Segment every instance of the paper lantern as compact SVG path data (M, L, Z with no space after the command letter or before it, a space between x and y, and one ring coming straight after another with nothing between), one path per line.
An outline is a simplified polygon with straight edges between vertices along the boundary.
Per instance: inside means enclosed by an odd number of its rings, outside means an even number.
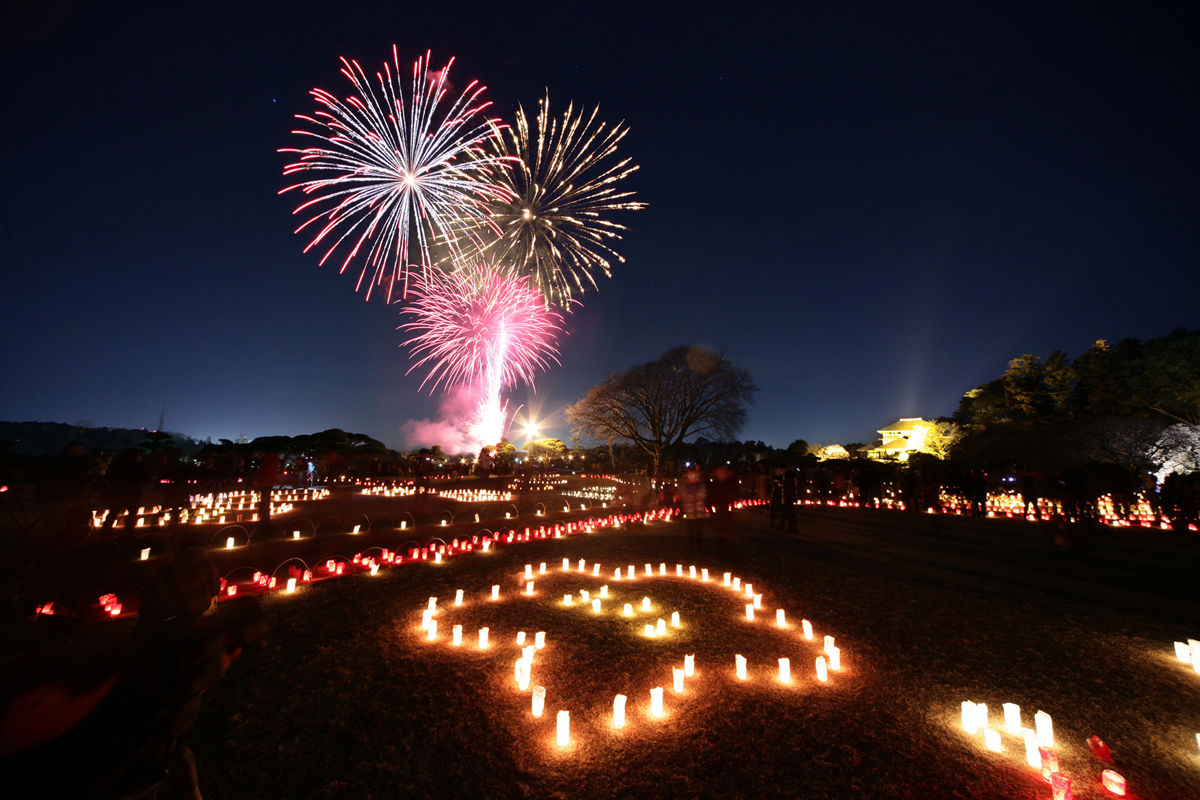
M436 563L440 564L442 560L442 553L440 552L436 552L435 555L435 563Z
M591 602L593 613L600 613L601 609L601 602L599 598L595 598Z
M642 601L641 608L642 611L647 612L651 610L651 602L648 597L644 597Z
M532 580L526 583L525 590L526 588L525 595L532 595L534 592L534 588L535 584Z
M644 624L644 635L652 639L655 635L655 626L651 624Z
M1038 751L1041 762L1041 768L1043 779L1050 783L1052 776L1059 771L1059 763L1057 754L1050 748L1043 745L1038 747Z
M683 577L683 567L681 564L677 564L676 569L676 577Z
M1027 764L1035 769L1040 770L1042 764L1039 743L1035 732L1029 729L1023 729L1022 733L1024 741Z
M690 578L695 579L697 576L697 571L695 565L689 567Z
M820 682L827 682L827 671L826 662L824 656L816 658L816 669L817 677Z
M746 658L741 655L735 655L736 673L739 680L747 680Z
M530 644L523 647L522 650L522 656L531 666L533 662L534 653L536 649L535 645Z
M812 640L814 637L812 625L806 618L802 622L803 633L806 640Z
M745 605L746 613L745 611L747 620L752 621L754 620L754 607L753 602Z
M436 639L437 625L437 621L431 618L428 623L428 640L432 641Z
M227 596L235 596L237 592L237 585L229 585L227 588Z
M599 564L595 564L593 570L593 576L599 578L601 565Z
M1003 706L1005 725L1007 732L1014 735L1022 735L1022 726L1020 706L1012 703L1004 703Z
M518 646L523 646L526 638L526 633L523 631L517 633L516 642Z
M777 609L776 614L776 626L782 628L786 627L785 616L785 611L782 609Z
M590 593L585 590L581 590L580 595L581 593L581 600L585 603L590 602Z
M293 532L293 539L298 541L301 537L300 532L301 531L297 530Z
M779 669L779 678L782 683L787 684L791 682L790 671L790 659L785 657L778 659Z
M692 677L694 674L694 655L685 655L684 670L685 677Z
M828 653L830 649L834 647L835 639L833 636L828 635L824 637L824 645L823 650Z
M724 586L731 586L731 573L725 572L723 578Z
M428 600L427 609L435 614L436 612L437 597L430 597Z
M581 573L585 571L585 560L581 558L578 562L578 571Z
M990 750L994 752L1002 752L1002 744L1000 734L998 731L991 729L984 730L985 746Z
M828 651L829 661L829 668L835 671L839 671L841 667L840 658L840 648L833 647Z
M975 734L977 730L976 722L975 707L974 701L964 700L961 704L961 723L965 732L969 734Z
M627 578L632 580L636 578L636 570L633 564L628 566L627 573Z
M644 564L645 576L649 577L653 575L653 569L651 564ZM632 569L631 572L632 574Z
M544 648L545 642L546 633L544 631L535 633L535 648L539 650Z
M461 606L463 601L464 593L463 589L456 590L455 603L456 606Z
M753 586L749 583L745 583L744 588L745 594L747 598L753 600L754 596Z
M1184 663L1191 663L1191 649L1189 645L1183 642L1174 642L1175 653L1178 660Z
M532 567L531 563L525 566L525 579L528 580L533 578Z
M492 585L491 598L493 600L499 600L500 585Z
M460 646L462 643L462 625L454 625L452 629L453 643L454 646Z
M684 686L684 670L681 668L673 667L673 688L675 693L682 693Z
M600 590L600 598L604 599L608 599L608 589L607 585L603 585Z
M295 589L297 581L296 578L289 578L286 587L285 592L290 594L295 592Z
M633 614L633 608L631 604L625 603L623 609L623 615L630 618Z
M616 568L614 575L614 579L618 581L622 580L621 575L622 571L621 568Z
M672 627L679 628L681 623L679 613L680 612L676 611L672 612L671 619L671 623Z
M1052 800L1073 800L1073 796L1070 778L1060 772L1056 772L1051 776Z
M1125 778L1118 773L1112 770L1103 770L1101 774L1102 779L1102 783L1105 789L1114 794L1120 796L1125 796L1126 792L1126 783Z
M617 694L614 699L613 710L613 717L614 727L619 729L624 727L625 721L625 706L627 698L625 695Z
M657 687L650 690L651 698L651 715L656 718L663 717L663 691L662 687Z
M151 548L145 548L140 550L140 560L144 561L149 559L151 551Z
M432 619L433 611L427 608L423 612L421 628L427 630Z
M1043 711L1039 710L1035 715L1035 728L1039 739L1045 747L1053 747L1054 743L1053 728L1053 724L1051 716Z
M733 577L732 587L734 591L740 591L741 585L741 581L740 577Z
M484 649L488 648L489 628L485 627L479 630L478 635L478 645L479 649Z
M762 595L760 594L755 594L752 599L755 609L761 609Z
M233 549L235 545L234 542L234 537L228 537L227 542L226 549Z
M541 686L534 686L532 692L532 715L536 718L540 718L543 712L546 692L545 687Z
M529 686L530 670L530 662L523 657L518 659L515 664L515 677L519 690L523 691L527 690Z
M976 715L976 726L980 729L986 729L990 727L988 706L984 703L977 703L975 707Z
M667 632L666 627L666 623L663 619L659 618L656 623L656 635L660 637L665 636Z
M541 562L539 569L539 574L545 574L547 569L547 566L545 562Z
M569 595L564 595L564 605L569 606L573 606L573 595L567 594Z

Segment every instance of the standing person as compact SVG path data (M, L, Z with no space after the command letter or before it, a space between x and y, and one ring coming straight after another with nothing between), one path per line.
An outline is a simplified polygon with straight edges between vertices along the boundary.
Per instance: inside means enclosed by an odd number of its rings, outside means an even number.
M732 538L732 516L731 507L738 498L738 482L727 465L720 465L716 469L708 488L708 501L713 513L713 532L716 543L718 557L722 560L736 560L736 545Z
M769 529L775 529L777 521L781 530L783 526L782 510L784 469L780 467L775 469L771 482L769 501Z
M260 461L254 477L253 484L259 494L259 522L266 522L270 520L271 497L273 487L278 480L279 466L279 455L275 453L260 453Z
M701 549L703 519L707 514L706 501L707 497L706 484L698 466L694 465L688 469L678 487L679 505L687 526L689 547L693 553L699 553Z

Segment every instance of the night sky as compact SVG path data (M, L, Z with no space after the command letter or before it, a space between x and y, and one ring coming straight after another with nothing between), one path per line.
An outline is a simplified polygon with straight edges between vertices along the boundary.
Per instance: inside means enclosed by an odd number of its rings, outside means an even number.
M397 45L405 65L430 48L435 67L455 56L452 82L482 81L500 117L536 104L546 86L557 109L573 98L630 127L621 150L642 167L626 183L649 208L613 217L632 228L616 249L627 259L570 320L560 366L511 397L534 408L545 434L568 437L561 411L609 372L654 359L677 344L723 347L733 363L751 369L760 389L742 436L785 448L791 440L870 442L876 429L900 417L949 415L964 392L999 375L1013 356L1062 349L1075 357L1098 339L1151 338L1200 323L1200 47L1200 5L1193 3L546 3L117 3L23 2L3 19L4 135L1 418L154 428L165 404L165 428L203 438L301 434L339 426L406 449L401 427L410 419L437 418L439 398L417 393L394 308L354 292L356 274L322 266L297 234L279 148L296 146L294 113L312 113L311 87L348 94L337 57L355 58L372 74Z

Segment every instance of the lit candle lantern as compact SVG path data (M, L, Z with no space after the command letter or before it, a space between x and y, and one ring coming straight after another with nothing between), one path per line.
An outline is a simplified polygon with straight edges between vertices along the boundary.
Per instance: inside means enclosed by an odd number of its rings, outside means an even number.
M786 627L785 615L785 611L782 609L777 609L776 614L776 625L781 628Z
M684 671L685 677L692 677L694 674L694 655L685 655Z
M811 640L814 638L813 629L810 621L805 618L802 622L803 633L806 640Z
M601 565L599 564L595 564L593 570L593 576L599 578Z
M642 611L647 612L651 610L651 602L648 597L644 597L642 602L641 609Z
M535 648L539 650L544 648L545 642L546 633L544 631L535 633Z
M1125 796L1126 792L1126 782L1124 777L1118 773L1112 770L1102 770L1102 783L1105 789L1114 794L1120 796Z
M526 583L525 592L526 595L532 595L534 592L534 588L535 584L532 580Z
M622 571L621 568L616 568L614 575L615 580L619 581L622 579L621 576Z
M683 567L681 564L677 564L676 573L676 577L683 577Z
M709 582L709 573L707 568L703 568L701 572L702 576L702 582Z
M301 531L297 530L293 532L293 539L295 540L299 540L300 538L300 532Z
M976 715L976 726L980 729L987 729L990 727L988 706L984 703L977 703L975 707Z
M478 635L478 643L479 649L485 649L488 647L489 629L487 626L479 630Z
M1054 743L1052 716L1040 710L1035 715L1035 726L1038 738L1045 747L1053 747Z
M1174 645L1176 656L1178 660L1184 663L1190 663L1192 659L1190 646L1186 643L1176 641Z
M660 563L659 574L660 576L664 576L667 574L666 567L665 563Z
M547 570L547 566L545 562L541 562L539 569L539 574L545 574Z
M1022 726L1020 706L1012 703L1004 703L1003 706L1005 725L1007 732L1014 735L1022 735Z
M600 613L601 609L601 602L599 598L591 600L592 609L594 613Z
M525 579L528 580L533 578L532 565L528 563L525 567Z
M228 537L227 540L227 546L226 544L227 549L233 549L235 545L234 542L234 537Z
M659 687L651 689L651 715L656 718L663 717L663 689Z
M790 658L778 658L779 670L779 678L781 682L786 684L791 682L790 671Z
M1073 796L1070 778L1061 772L1056 772L1051 776L1052 800L1073 800Z
M569 559L564 557L562 563L562 571L569 571Z
M463 601L464 594L464 590L460 589L456 591L455 602L455 606L461 606Z
M745 583L744 588L745 594L747 598L752 600L754 596L753 586L749 583Z
M516 637L516 642L518 646L523 646L526 638L526 635L524 631L519 631Z
M427 607L429 611L436 613L437 597L430 597L428 601Z
M749 603L745 605L746 612L745 610L747 620L752 621L754 620L754 607L753 603Z
M564 595L564 605L569 606L573 605L573 595L567 594L569 595Z
M531 666L533 662L534 653L536 649L535 645L527 645L522 648L522 656Z
M724 586L731 586L731 573L725 572L723 578Z
M151 550L150 548L144 548L146 549L141 549L140 554L140 560L144 561L149 559Z
M676 612L672 612L671 619L671 625L676 628L680 627L680 620L679 611L674 611Z
M633 608L631 604L625 603L623 609L623 615L630 618L633 614Z
M285 592L288 593L294 593L297 581L296 578L288 578L287 584Z
M678 694L683 692L685 675L683 668L673 667L673 691Z
M732 587L734 591L740 591L741 587L741 581L740 577L734 577L733 580Z
M636 579L636 570L634 565L629 565L626 573L628 579Z
M1052 781L1052 776L1059 771L1059 763L1057 754L1050 748L1045 746L1039 746L1038 751L1041 764L1041 768L1043 779L1048 782Z
M585 603L590 602L590 593L585 590L581 590L580 595L581 593L581 600Z
M433 612L429 609L425 609L423 612L421 627L423 629L428 629L431 621Z
M493 585L491 593L491 600L499 600L500 585Z
M655 635L655 626L651 624L645 624L644 629L644 635L652 639Z
M840 648L833 647L828 651L829 661L829 668L835 671L839 671L841 666L840 661Z
M428 624L428 640L432 641L436 639L437 627L437 621L431 618Z
M736 673L739 680L747 680L747 668L746 666L747 662L746 658L739 654L735 655Z
M517 659L515 666L515 676L519 690L523 691L527 690L529 686L530 670L530 662L523 658Z
M585 571L585 559L580 559L578 563L578 571L582 573Z
M600 590L600 598L607 599L608 595L608 589L607 585L603 585Z
M693 564L689 569L690 578L695 579L697 576L697 569Z
M816 658L816 669L817 677L820 682L827 682L827 668L824 656Z
M619 729L624 727L625 721L625 706L627 698L625 695L617 694L614 699L613 710L613 717L614 727Z
M645 564L644 567L645 571L645 575L648 577L653 575L653 569L651 564Z
M379 563L372 563L370 566L370 575L377 575L379 568Z
M532 693L532 713L535 718L540 718L543 712L546 692L545 687L541 686L534 686Z
M761 609L762 595L760 594L754 594L752 599L755 609Z
M1024 741L1027 764L1035 769L1041 770L1041 759L1039 743L1035 732L1029 729L1024 729L1022 732Z
M660 636L665 636L667 632L666 627L666 623L663 619L659 618L656 623L656 635L662 637Z
M462 643L462 625L454 625L452 629L453 643L454 646L460 646Z
M824 637L824 645L823 650L828 653L832 647L833 649L835 642L835 637L828 635Z

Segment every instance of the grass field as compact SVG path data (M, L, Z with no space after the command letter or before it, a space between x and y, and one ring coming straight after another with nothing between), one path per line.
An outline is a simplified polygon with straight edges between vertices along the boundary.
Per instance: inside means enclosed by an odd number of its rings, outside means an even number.
M200 721L187 740L197 757L206 798L402 797L741 797L1050 798L1050 788L1025 762L1021 740L1005 735L1005 753L992 753L958 724L961 700L988 703L993 727L1001 727L1001 703L1019 703L1028 727L1039 708L1053 715L1059 756L1080 800L1103 797L1100 763L1084 744L1095 734L1110 743L1133 798L1200 798L1200 676L1174 658L1171 641L1199 637L1200 611L1192 592L1196 545L1155 533L1125 532L1096 543L1082 569L1058 561L1051 534L1037 525L840 509L802 511L799 536L767 531L763 515L738 513L738 560L726 565L710 546L691 554L678 522L536 542L307 587L302 594L266 599L271 628L264 646L242 657L208 694ZM531 683L547 687L546 713L538 720L513 679L517 631L547 632L547 646L535 655ZM844 666L821 685L813 673L823 635L834 635ZM755 622L745 620L745 598L718 584L727 569L764 595ZM563 606L563 594L597 590L610 587L600 616L584 605ZM614 581L614 568L645 565L667 563L670 576ZM641 626L679 610L682 626L660 639L646 639ZM672 691L672 666L682 666L685 654L695 654L696 673L679 696ZM438 596L438 640L430 643L419 625L428 597ZM535 595L521 595L523 566L543 562L549 574L535 576ZM675 564L710 568L710 584L674 577ZM612 727L612 701L617 692L629 696L626 728ZM570 710L571 744L555 745L555 714ZM664 718L648 716L650 688L664 687ZM625 619L619 607L650 597L654 610ZM784 686L777 679L779 657L790 657L794 682ZM748 658L748 680L735 677L734 655ZM800 618L812 620L817 638L807 642L800 633ZM449 644L453 624L464 626L464 646ZM477 649L477 630L489 626L491 647ZM786 609L789 628L775 628L775 608ZM501 585L501 601L488 600L493 584ZM457 588L466 594L462 608L452 605ZM591 577L597 561L605 578Z

